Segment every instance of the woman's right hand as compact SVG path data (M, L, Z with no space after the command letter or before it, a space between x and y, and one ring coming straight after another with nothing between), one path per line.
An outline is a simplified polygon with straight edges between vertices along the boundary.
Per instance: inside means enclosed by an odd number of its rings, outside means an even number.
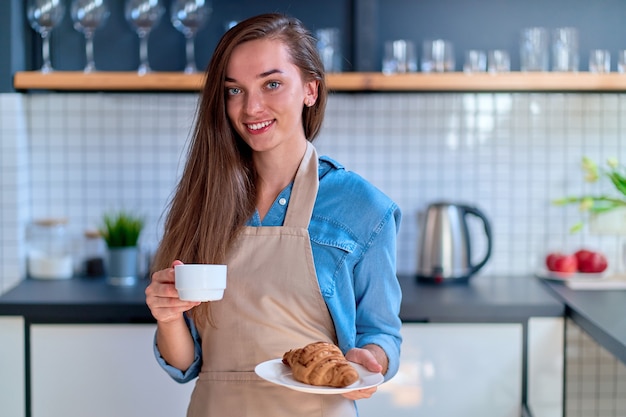
M146 298L146 302L154 318L160 323L167 323L182 319L183 313L200 304L200 302L184 301L180 300L178 293L175 287L175 281L174 266L183 264L181 261L177 260L172 263L172 267L155 272L152 276L151 282L145 290Z

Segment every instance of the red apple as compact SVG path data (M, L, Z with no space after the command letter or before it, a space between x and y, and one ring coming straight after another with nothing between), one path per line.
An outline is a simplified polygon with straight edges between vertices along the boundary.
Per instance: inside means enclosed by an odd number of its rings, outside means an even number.
M566 254L558 252L554 252L549 254L546 258L546 265L548 270L556 272L567 273L575 273L578 269L578 262L576 256L572 254Z
M599 273L605 271L608 265L607 258L603 254L598 252L585 249L581 249L574 254L577 259L578 265L578 271L585 273Z

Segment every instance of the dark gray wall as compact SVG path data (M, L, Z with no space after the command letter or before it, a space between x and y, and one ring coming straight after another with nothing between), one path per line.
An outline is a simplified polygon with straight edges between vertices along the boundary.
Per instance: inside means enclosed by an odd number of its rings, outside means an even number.
M211 18L203 30L198 33L196 41L196 58L199 68L206 67L218 39L223 34L226 21L239 20L249 16L265 12L279 11L298 17L311 29L328 26L339 27L349 32L351 23L351 9L349 1L324 0L313 3L306 1L275 0L269 1L247 0L234 1L230 0L214 0ZM138 37L124 19L124 0L108 0L111 11L111 15L105 25L96 32L94 39L95 60L98 69L110 71L125 71L137 69L139 59L138 55L139 45ZM160 22L152 31L149 38L149 60L153 69L159 71L181 71L185 65L185 39L170 23L169 14L170 0L161 0L167 10ZM53 68L60 70L81 70L85 64L84 39L82 34L74 30L69 12L70 0L64 0L69 7L62 22L51 34L51 57ZM21 44L23 58L17 70L30 70L39 68L41 64L41 41L25 20L24 7L19 0L9 0L16 4L7 6L12 9L21 9L12 18L21 23L15 32L4 31L5 24L1 30L2 38L0 45L0 61L5 61L4 45L12 43L4 37L29 35L28 41ZM351 48L349 34L345 38L343 47L348 55ZM4 23L6 6L3 2L0 6L0 14ZM2 66L0 75L3 79L11 73Z
M234 1L230 0L213 0L213 12L207 25L198 33L196 41L196 58L199 68L205 68L217 42L224 31L226 21L239 20L249 16L265 12L280 11L300 18L311 29L323 26L334 26L345 27L350 21L350 10L347 1L325 0L314 3L306 1L275 0L269 1L247 0ZM135 70L139 64L138 52L139 44L138 37L125 20L123 0L109 0L111 15L108 22L95 34L94 43L96 65L99 69L112 71L119 70ZM185 68L185 43L183 35L172 26L169 17L169 7L172 0L161 0L167 10L160 22L151 32L149 40L149 58L152 69L159 71L177 71ZM73 29L69 13L53 35L51 48L53 63L59 70L79 70L83 68L85 60L83 35ZM39 64L40 55L34 57Z
M0 3L0 92L12 91L12 74L17 71L23 70L26 66L25 57L25 45L30 34L25 31L23 14L23 0L2 0Z
M507 49L511 57L512 70L519 70L519 35L522 28L534 26L541 26L551 29L567 26L579 28L580 70L588 70L588 57L590 49L602 48L610 50L612 57L612 71L616 70L616 58L618 49L626 49L626 0L386 0L378 2L379 48L379 58L383 43L387 40L406 38L417 40L421 52L421 39L443 38L451 40L455 47L457 70L461 70L465 50L471 49Z
M449 39L456 45L457 70L461 68L464 51L468 49L486 49L502 48L510 51L513 71L519 69L518 40L520 30L525 27L538 25L552 28L563 26L576 26L580 33L581 70L587 70L588 51L592 48L608 48L615 58L617 49L626 49L626 0L322 0L314 1L274 0L213 0L213 15L207 26L197 35L197 62L200 68L205 67L218 40L224 30L224 23L229 20L239 20L261 12L280 11L298 17L311 29L332 26L341 27L343 38L344 70L380 71L383 41L402 38L413 39L419 46L423 39L437 37ZM25 21L23 0L2 0L0 4L0 91L12 91L12 74L16 71L37 69L41 63L41 41ZM123 18L123 0L109 0L112 11L109 21L95 36L95 59L99 69L112 71L119 70L134 70L138 64L138 38ZM183 36L174 29L166 15L151 35L149 45L150 61L153 69L164 71L183 70L185 63ZM74 30L68 13L59 28L53 32L51 42L53 66L61 70L80 70L84 65L84 41L82 35ZM163 0L169 9L170 0Z

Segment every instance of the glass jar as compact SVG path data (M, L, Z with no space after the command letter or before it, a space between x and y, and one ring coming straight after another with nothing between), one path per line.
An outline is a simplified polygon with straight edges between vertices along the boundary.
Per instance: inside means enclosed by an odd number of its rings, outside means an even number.
M101 277L105 275L106 244L103 238L97 230L89 230L84 233L84 249L82 263L82 273L87 277Z
M73 276L74 268L71 241L67 232L67 219L62 218L56 219L36 219L29 227L27 232L28 246L28 273L31 278L44 279L67 279Z

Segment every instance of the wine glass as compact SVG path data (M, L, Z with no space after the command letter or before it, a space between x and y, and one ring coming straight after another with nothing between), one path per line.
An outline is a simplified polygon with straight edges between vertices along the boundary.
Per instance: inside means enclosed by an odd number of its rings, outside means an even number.
M209 0L174 0L171 10L171 21L174 27L182 33L186 39L186 59L187 63L184 72L188 74L197 72L195 60L195 53L194 42L196 34L202 27L211 15L212 8Z
M126 0L125 15L127 20L133 27L139 36L140 44L140 64L138 68L139 75L145 74L151 71L148 60L148 47L147 42L149 33L162 17L164 9L158 0Z
M74 22L74 28L84 34L86 42L86 65L84 69L85 74L96 70L93 51L93 36L98 27L105 23L109 15L109 10L105 0L73 0L71 7L71 16Z
M32 28L39 33L42 39L42 53L43 63L40 72L45 73L53 71L50 59L49 35L53 28L57 26L61 21L65 12L65 7L62 0L29 0L27 6L27 18Z

